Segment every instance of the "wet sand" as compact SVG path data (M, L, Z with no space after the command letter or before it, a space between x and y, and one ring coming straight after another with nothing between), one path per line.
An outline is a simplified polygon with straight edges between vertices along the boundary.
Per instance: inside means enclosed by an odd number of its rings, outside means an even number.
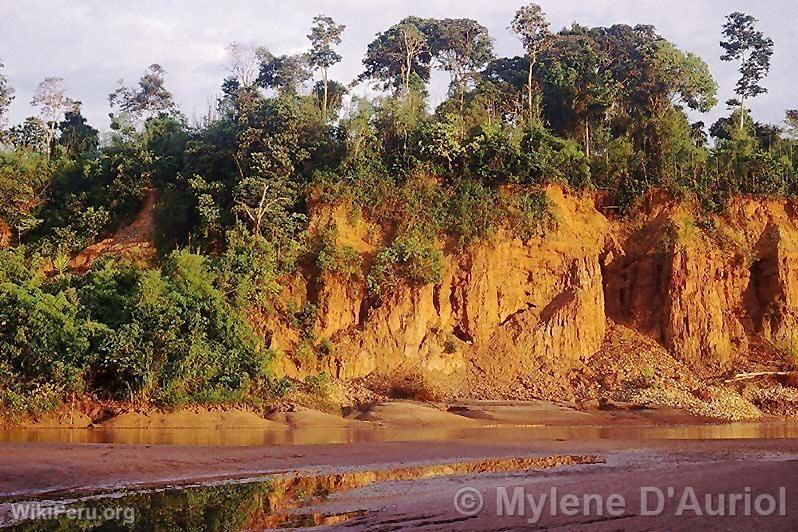
M619 424L604 428L589 425L512 428L468 427L441 439L390 441L391 430L406 433L401 423L381 435L344 444L229 446L140 445L0 442L0 522L8 516L8 502L46 496L52 498L168 486L180 486L287 475L300 478L324 478L324 486L334 486L325 497L289 511L311 517L326 529L398 530L404 528L432 530L508 530L523 528L610 530L692 529L696 528L793 530L798 526L798 440L790 438L689 439L703 435L733 436L726 425L682 426L645 424L652 421L620 417ZM533 524L530 506L517 506L525 515L496 515L500 488L511 494L516 487L536 501L556 487L560 496L594 494L605 498L616 493L626 503L622 514L610 515L594 506L582 515L545 511ZM739 493L778 495L784 487L785 515L745 515L725 516L675 515L686 487L692 487L702 503L706 494ZM641 489L645 487L673 488L675 497L665 499L661 516L641 515ZM465 516L453 503L455 496L464 486L477 491L484 502L481 512ZM462 463L500 459L550 461L553 467L520 466L487 468L463 467ZM367 482L341 484L340 475L366 473ZM434 472L410 478L406 470L425 467ZM597 458L591 463L561 461L564 456ZM789 426L780 428L775 434L793 435ZM473 418L485 419L484 412L472 413ZM755 437L763 426L746 434ZM264 520L257 526L266 526L272 521ZM378 422L390 426L387 417ZM679 439L657 439L668 435Z

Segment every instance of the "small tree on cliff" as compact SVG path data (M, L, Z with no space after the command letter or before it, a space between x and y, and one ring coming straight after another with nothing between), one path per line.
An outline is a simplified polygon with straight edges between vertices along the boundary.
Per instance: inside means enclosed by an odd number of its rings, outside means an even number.
M319 15L313 18L313 25L308 38L311 42L311 49L309 55L309 62L312 67L321 71L323 87L322 104L322 113L326 118L329 100L328 88L328 69L333 65L341 61L342 57L332 47L341 43L341 36L346 26L336 23L330 16Z
M6 114L10 105L14 98L14 89L9 84L6 75L1 72L4 67L3 62L0 62L0 141L2 141L4 126L6 118Z
M58 77L46 77L38 86L31 101L31 105L39 108L41 118L46 127L47 134L46 143L46 152L49 158L51 153L54 139L57 132L60 119L66 110L73 106L73 101L65 95L66 87L63 79Z
M766 88L759 83L769 74L770 60L773 53L774 43L772 39L766 36L756 28L757 19L752 16L740 12L736 12L727 16L722 33L726 39L719 44L726 52L720 57L724 61L740 61L739 69L740 77L734 90L740 99L738 103L740 108L739 119L739 130L743 129L745 122L745 106L746 100L767 92Z
M535 100L533 72L540 54L550 47L553 42L549 24L541 7L533 3L519 9L516 13L510 27L519 37L526 51L529 62L526 88L527 94L527 103L529 118L537 123L540 118L539 100Z

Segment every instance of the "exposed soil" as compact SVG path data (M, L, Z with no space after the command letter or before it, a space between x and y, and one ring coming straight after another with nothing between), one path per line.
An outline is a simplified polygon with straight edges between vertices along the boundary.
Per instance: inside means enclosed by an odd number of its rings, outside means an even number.
M134 220L130 223L119 228L115 234L83 250L70 260L70 268L78 273L86 272L99 257L108 256L124 259L145 267L152 265L156 254L154 239L155 232L154 209L158 196L158 191L150 188L146 193L141 209Z

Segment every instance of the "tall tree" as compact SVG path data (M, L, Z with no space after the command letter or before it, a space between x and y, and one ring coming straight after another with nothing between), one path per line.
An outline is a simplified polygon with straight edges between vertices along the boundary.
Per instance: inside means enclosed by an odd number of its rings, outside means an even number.
M581 137L586 155L591 157L592 129L591 124L603 117L615 97L615 86L608 71L601 67L601 57L588 37L578 34L558 36L541 59L541 75L547 100L549 118L553 124L577 138Z
M348 88L344 85L334 80L330 80L326 85L320 80L315 83L312 89L312 93L316 96L320 109L323 109L323 102L326 97L327 103L327 108L329 112L335 115L340 111L343 104L343 99L348 93Z
M15 126L10 129L9 134L10 143L17 149L25 149L40 152L44 152L47 150L48 134L47 126L40 118L31 116L26 118L24 122Z
M433 55L438 59L441 69L451 73L451 87L454 94L459 98L461 111L464 97L469 82L474 80L477 71L483 68L493 57L493 46L487 28L472 19L443 19L435 23L432 46Z
M31 101L32 106L39 108L39 114L45 125L47 132L47 140L46 152L50 157L54 139L57 132L60 119L63 114L73 103L71 99L66 96L66 85L63 79L58 77L46 77L38 86Z
M739 129L743 130L744 124L745 106L746 100L767 92L766 88L759 83L768 75L770 67L770 60L773 53L774 41L756 29L757 19L752 16L739 12L734 12L726 17L722 33L726 39L719 44L726 52L720 57L724 61L739 61L739 69L740 77L737 83L735 91L739 98L740 115L739 120Z
M307 36L311 43L311 49L309 53L309 61L312 68L321 70L323 87L322 108L323 117L327 115L328 103L328 69L333 65L341 61L342 57L332 48L341 43L343 32L346 26L336 23L330 16L318 15L313 18L311 33Z
M671 104L682 103L686 105L691 109L706 113L717 104L717 98L718 86L711 73L708 65L698 56L690 52L684 53L668 41L663 40L658 43L653 62L654 68L652 73L661 88L661 92L667 97L667 102Z
M1 72L4 67L3 62L0 62L0 140L2 140L2 135L8 109L14 98L14 89L10 86L6 75Z
M119 87L109 95L108 100L112 108L117 107L135 120L148 119L160 113L174 111L176 107L171 92L165 87L165 79L166 71L158 64L152 64L139 80L138 87L126 87L121 79L119 83Z
M510 58L498 58L490 62L481 74L482 79L481 86L496 95L495 102L498 106L496 111L514 121L515 118L523 115L526 107L526 99L525 88L527 84L528 72L528 58L523 55Z
M99 143L99 131L88 124L86 118L82 115L81 108L81 102L74 102L72 108L65 113L64 119L58 126L60 133L59 143L64 147L68 156L75 158L84 153L97 147Z
M526 87L528 111L531 120L538 121L540 113L539 107L534 100L534 83L533 72L537 64L539 55L552 45L552 37L549 24L543 11L539 5L532 3L519 9L516 13L510 27L520 38L529 58L527 83Z
M228 45L229 61L228 68L234 79L236 79L242 87L249 88L255 85L258 80L261 62L271 54L263 47L250 43L244 43L234 42Z
M417 17L407 17L384 32L377 34L376 39L369 44L363 63L366 70L360 75L359 80L368 79L376 80L383 89L393 88L403 90L405 94L409 93L414 81L425 83L429 80L432 55L429 41L434 21Z
M282 95L295 95L304 84L312 77L308 63L308 58L305 54L275 56L267 51L262 57L258 82L260 86L275 90Z
M798 141L798 109L793 109L791 110L787 110L785 114L785 128L784 132L786 137L790 139Z

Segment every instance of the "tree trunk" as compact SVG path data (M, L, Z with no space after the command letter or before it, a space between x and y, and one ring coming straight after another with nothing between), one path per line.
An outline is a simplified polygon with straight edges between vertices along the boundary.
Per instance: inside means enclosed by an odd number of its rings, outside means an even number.
M533 104L532 83L533 63L534 62L530 61L528 72L527 92L528 104L528 111L529 119L532 120L533 118Z
M457 84L460 95L459 102L459 107L460 115L463 115L465 93L467 89L465 74L461 73L456 75L458 76Z
M49 118L47 125L47 142L46 151L48 160L51 158L53 143L57 127L57 122L58 112L52 112Z
M590 129L589 122L585 119L584 126L584 137L585 153L588 159L591 157L591 148Z
M744 128L745 108L745 98L741 96L740 112L739 127L739 131L742 132Z
M327 69L323 67L322 71L323 77L323 92L322 113L325 120L327 116L328 98L328 78Z

